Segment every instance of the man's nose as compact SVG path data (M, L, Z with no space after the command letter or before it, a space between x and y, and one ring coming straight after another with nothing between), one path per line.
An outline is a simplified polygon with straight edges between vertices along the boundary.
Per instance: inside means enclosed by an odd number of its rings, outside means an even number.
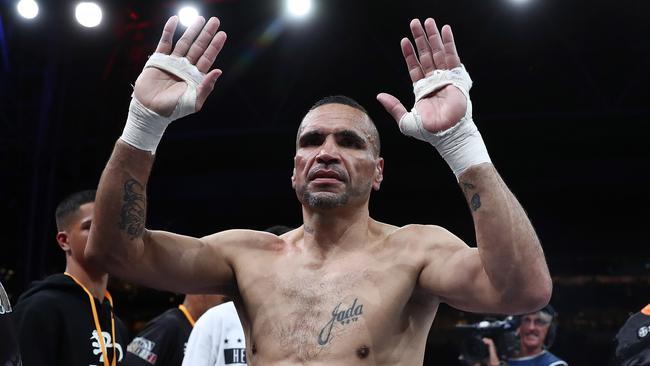
M323 143L320 148L321 149L316 157L316 162L324 164L329 164L339 162L339 158L338 149L335 142L332 137L328 137Z

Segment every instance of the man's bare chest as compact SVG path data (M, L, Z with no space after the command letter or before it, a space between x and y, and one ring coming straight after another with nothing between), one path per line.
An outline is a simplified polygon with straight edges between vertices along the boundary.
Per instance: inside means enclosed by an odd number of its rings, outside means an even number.
M334 262L323 264L291 256L267 262L264 271L259 271L247 279L240 278L240 292L248 310L254 338L260 339L260 347L265 343L261 338L274 340L280 348L289 350L301 360L305 360L323 357L332 349L350 348L349 352L356 352L366 344L370 344L374 334L380 333L387 328L397 327L416 281L417 269L395 258L390 261L383 261L374 256L357 255Z
M398 257L387 258L364 254L350 254L349 256L326 262L315 261L298 255L279 256L257 264L237 277L242 294L251 305L261 305L269 300L281 302L286 305L328 307L328 305L335 305L348 298L361 296L370 301L380 301L387 295L395 296L404 293L409 293L415 284L419 270L415 264Z

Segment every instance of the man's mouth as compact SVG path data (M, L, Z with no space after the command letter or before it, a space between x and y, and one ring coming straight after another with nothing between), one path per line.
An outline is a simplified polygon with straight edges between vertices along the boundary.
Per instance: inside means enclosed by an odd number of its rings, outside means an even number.
M318 169L311 173L310 173L308 177L310 181L319 181L323 182L332 181L332 182L336 181L340 181L340 182L344 181L343 175L336 170L328 169Z

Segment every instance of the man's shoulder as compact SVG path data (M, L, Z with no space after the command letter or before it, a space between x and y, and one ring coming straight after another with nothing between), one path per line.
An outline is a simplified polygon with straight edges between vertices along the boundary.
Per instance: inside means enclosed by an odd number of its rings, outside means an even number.
M233 301L229 301L222 304L220 304L209 309L201 316L197 322L204 318L207 321L214 321L218 319L221 319L226 316L238 316Z
M33 282L28 290L20 296L17 302L14 306L15 310L20 310L36 308L40 311L45 311L68 306L72 303L77 302L82 302L87 299L83 297L81 292L74 285L68 277L62 274L58 274L46 278L45 280Z
M461 242L457 237L443 227L436 225L412 224L399 227L392 226L393 230L388 233L387 238L390 243L395 243L401 245L408 245L423 249L428 249L443 248L450 245L454 246Z
M201 238L202 241L216 249L223 250L278 250L283 248L286 243L283 239L271 233L261 231L241 229L229 230L220 232Z
M508 364L512 366L567 366L567 363L555 355L548 351L544 351L537 355L533 356L518 358L509 360Z
M184 314L177 308L172 308L167 310L153 319L147 324L146 328L156 328L173 329L182 327L186 322L189 328L189 323Z
M394 228L393 233L398 234L409 234L414 235L423 234L430 234L443 235L450 234L450 232L442 227L437 225L427 224L409 224L399 227L391 225L383 224Z
M548 351L544 353L544 364L548 366L567 366L567 363L563 360L561 359L557 356L552 353Z
M176 346L179 339L186 340L191 330L191 326L177 307L167 310L150 321L145 326L134 338L129 345L128 351L137 355L140 348L144 347L150 350L155 346L158 350Z

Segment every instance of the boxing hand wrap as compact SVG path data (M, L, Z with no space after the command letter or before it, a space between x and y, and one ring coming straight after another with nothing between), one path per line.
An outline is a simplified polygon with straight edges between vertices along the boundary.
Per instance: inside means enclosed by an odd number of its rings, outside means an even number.
M424 128L421 117L415 106L399 120L399 129L404 134L429 143L434 146L450 167L457 178L466 170L472 166L491 161L481 135L472 119L472 106L469 96L469 91L472 85L472 81L463 65L450 70L435 70L433 74L414 83L415 104L421 99L440 90L445 86L452 85L460 90L467 100L466 113L457 124L445 130L434 133L430 132Z
M196 110L197 88L206 76L201 72L185 58L158 53L154 53L145 64L145 68L154 67L170 73L185 81L187 88L178 101L171 115L167 117L159 114L146 107L133 95L129 108L127 120L121 139L130 145L142 150L149 151L154 154L165 130L170 123L175 120L195 112Z

